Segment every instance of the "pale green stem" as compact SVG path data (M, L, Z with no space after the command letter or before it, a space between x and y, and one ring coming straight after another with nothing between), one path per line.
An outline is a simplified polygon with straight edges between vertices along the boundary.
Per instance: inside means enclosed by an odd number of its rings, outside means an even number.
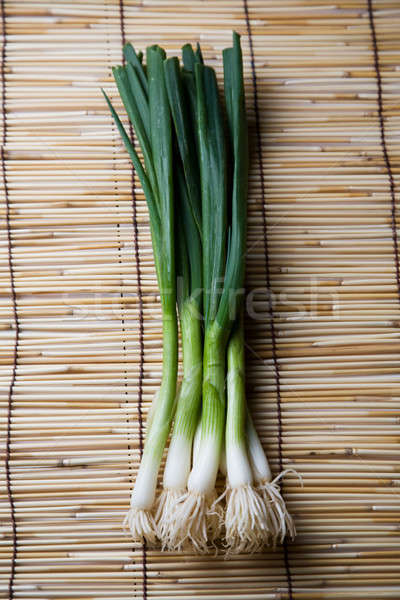
M178 357L178 335L175 305L173 309L165 310L163 317L163 366L162 381L157 401L157 405L146 440L143 454L131 499L131 507L141 509L150 509L154 501L158 472L167 439L170 429L175 399Z
M204 344L203 365L203 384L202 389L203 399L201 421L201 434L198 454L190 475L188 486L190 490L202 494L209 494L214 489L220 458L223 439L225 420L225 366L226 334L220 327L216 321L207 327Z
M175 420L164 473L164 488L181 489L185 487L190 470L193 440L199 417L202 386L202 328L197 303L194 299L188 298L182 305L180 313L183 359L183 378L177 405Z
M248 411L246 422L246 431L248 446L249 457L255 481L258 482L271 481L272 477L271 472L267 458L250 414Z
M243 485L251 484L253 480L251 469L247 454L246 425L246 402L245 377L244 335L241 317L235 325L229 341L227 355L228 370L227 401L226 436L226 454L228 482L231 488Z

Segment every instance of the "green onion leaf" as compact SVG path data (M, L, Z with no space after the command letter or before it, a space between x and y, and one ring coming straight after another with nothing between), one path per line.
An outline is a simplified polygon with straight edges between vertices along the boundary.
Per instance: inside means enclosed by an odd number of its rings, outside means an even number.
M137 53L131 43L126 43L123 49L123 53L126 60L128 64L130 64L137 74L141 84L143 90L146 95L148 95L148 84L145 69L142 63L143 56L142 52Z
M164 64L165 79L171 111L175 127L176 135L184 172L187 189L187 200L191 209L194 221L201 233L201 200L198 161L195 147L194 132L190 119L190 112L185 95L185 91L182 84L181 75L178 58L174 57L166 60Z
M142 118L134 95L133 95L127 73L124 67L119 66L112 69L113 75L126 111L131 122L140 145L143 155L145 167L152 187L154 196L157 202L158 194L158 190L156 177L153 162L153 155L151 145L151 141Z
M105 91L101 89L110 110L112 116L128 153L131 159L140 181L147 201L152 228L157 237L159 236L160 220L157 206L149 180L140 160L132 143L121 121Z
M230 137L230 143L233 153L233 176L231 206L231 233L225 278L224 289L218 311L217 320L223 329L237 315L243 294L242 287L244 283L246 242L247 204L248 182L248 138L243 77L242 55L240 45L240 36L234 32L233 37L233 47L223 51L225 95Z
M136 105L140 115L143 125L145 131L148 138L150 134L150 121L148 101L148 96L144 93L136 72L129 62L125 68L130 86L132 94L136 102Z
M175 299L166 294L167 288L172 290L176 284L175 279L174 217L173 195L172 158L172 134L170 110L164 78L163 62L165 58L165 51L158 46L147 47L147 70L149 91L150 136L154 169L157 182L159 215L160 214L162 241L160 252L160 290L162 303L167 302L172 311L171 301L175 307Z
M202 202L203 277L203 283L205 290L204 303L206 325L216 317L221 291L220 289L225 268L226 251L227 209L227 190L226 151L223 119L219 99L215 71L211 68L196 62L195 71L197 106L197 126L199 142Z

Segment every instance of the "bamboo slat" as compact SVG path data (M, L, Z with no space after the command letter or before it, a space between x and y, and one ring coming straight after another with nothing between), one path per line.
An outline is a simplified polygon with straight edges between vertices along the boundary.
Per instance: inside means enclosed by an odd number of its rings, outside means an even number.
M37 599L122 600L133 598L201 600L377 600L400 598L400 489L399 366L400 280L398 259L400 124L400 8L397 0L130 0L1 0L2 43L1 56L0 339L0 521L0 598ZM242 34L252 152L250 182L247 266L247 361L249 402L274 472L282 466L298 470L303 482L288 474L282 489L298 530L296 541L258 555L234 557L170 554L132 543L120 528L139 460L144 420L161 374L160 315L146 204L99 90L103 87L119 107L110 67L122 61L122 41L130 40L139 48L159 42L173 55L184 42L201 42L205 56L222 76L221 49L229 44L233 27Z

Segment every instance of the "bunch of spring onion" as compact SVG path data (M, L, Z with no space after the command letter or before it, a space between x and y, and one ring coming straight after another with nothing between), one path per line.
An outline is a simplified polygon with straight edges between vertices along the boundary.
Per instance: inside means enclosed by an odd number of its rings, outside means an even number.
M295 533L293 522L287 511L279 489L280 475L272 481L271 472L246 404L244 371L243 294L245 263L248 168L248 147L242 60L239 35L233 33L233 46L223 51L224 79L224 103L221 102L214 70L204 64L199 46L195 52L189 44L182 48L182 65L177 57L168 58L159 46L147 47L145 67L142 56L129 43L124 49L126 65L113 68L115 81L141 150L141 159L106 95L106 100L140 180L148 205L153 248L163 315L163 373L161 386L149 414L144 451L131 499L131 507L126 520L134 539L152 542L159 537L164 548L175 550L188 546L205 553L220 537L230 553L253 552ZM177 395L177 307L179 316L183 356L183 379ZM163 490L156 499L157 477L171 425L172 429L163 478ZM219 470L226 475L226 490L218 498L215 484Z

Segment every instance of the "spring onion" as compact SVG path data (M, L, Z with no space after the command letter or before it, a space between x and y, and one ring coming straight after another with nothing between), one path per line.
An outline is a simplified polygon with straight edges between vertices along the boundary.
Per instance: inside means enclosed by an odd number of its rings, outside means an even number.
M278 482L285 472L272 481L270 468L247 407L245 393L245 371L243 319L238 319L229 342L227 356L227 408L226 431L227 496L225 522L226 536L226 545L229 553L246 553L260 551L264 545L275 545L278 539L283 540L287 532L294 539L295 530L293 521L287 510L279 489Z
M183 379L178 400L176 414L164 472L163 489L158 501L156 516L159 536L164 546L168 547L176 503L185 491L190 470L193 440L199 418L201 399L202 367L203 346L201 313L202 307L202 255L201 232L201 203L199 173L195 139L196 135L191 117L190 96L187 85L190 72L183 74L178 59L174 57L164 61L164 72L170 107L175 129L177 150L176 152L175 171L178 199L177 204L179 217L176 222L177 265L178 287L178 309L180 318L183 358ZM193 53L193 60L201 63L200 56Z
M163 548L176 550L188 546L200 552L207 552L224 534L227 553L253 552L295 533L294 525L280 493L279 480L287 471L273 479L269 465L246 404L243 311L247 211L248 149L242 58L239 35L233 33L233 46L223 51L224 81L224 103L220 98L215 71L205 64L199 47L194 51L189 44L182 48L182 65L177 57L168 58L159 46L147 48L145 67L142 56L128 44L124 50L127 65L112 70L123 103L141 149L140 159L107 95L108 105L139 178L147 201L155 262L163 316L163 373L161 385L149 413L144 451L131 499L131 508L126 519L134 539L152 542L158 537ZM177 394L177 311L179 317L183 356L183 378ZM172 421L173 425L163 477L163 488L155 503L157 477ZM215 489L218 470L226 477L226 489L219 497Z
M161 385L146 438L143 454L131 498L131 507L124 522L129 526L133 539L138 540L145 538L152 543L156 538L156 526L152 512L155 496L159 468L170 428L175 401L178 357L178 339L176 305L176 284L174 230L174 196L172 166L172 136L171 119L163 69L165 51L158 46L149 47L146 54L147 70L145 75L140 59L133 61L134 50L130 45L126 51L128 65L114 68L113 73L118 89L129 118L136 132L143 154L143 166L117 114L106 96L110 110L140 179L148 203L153 250L161 301L163 326L163 369Z

